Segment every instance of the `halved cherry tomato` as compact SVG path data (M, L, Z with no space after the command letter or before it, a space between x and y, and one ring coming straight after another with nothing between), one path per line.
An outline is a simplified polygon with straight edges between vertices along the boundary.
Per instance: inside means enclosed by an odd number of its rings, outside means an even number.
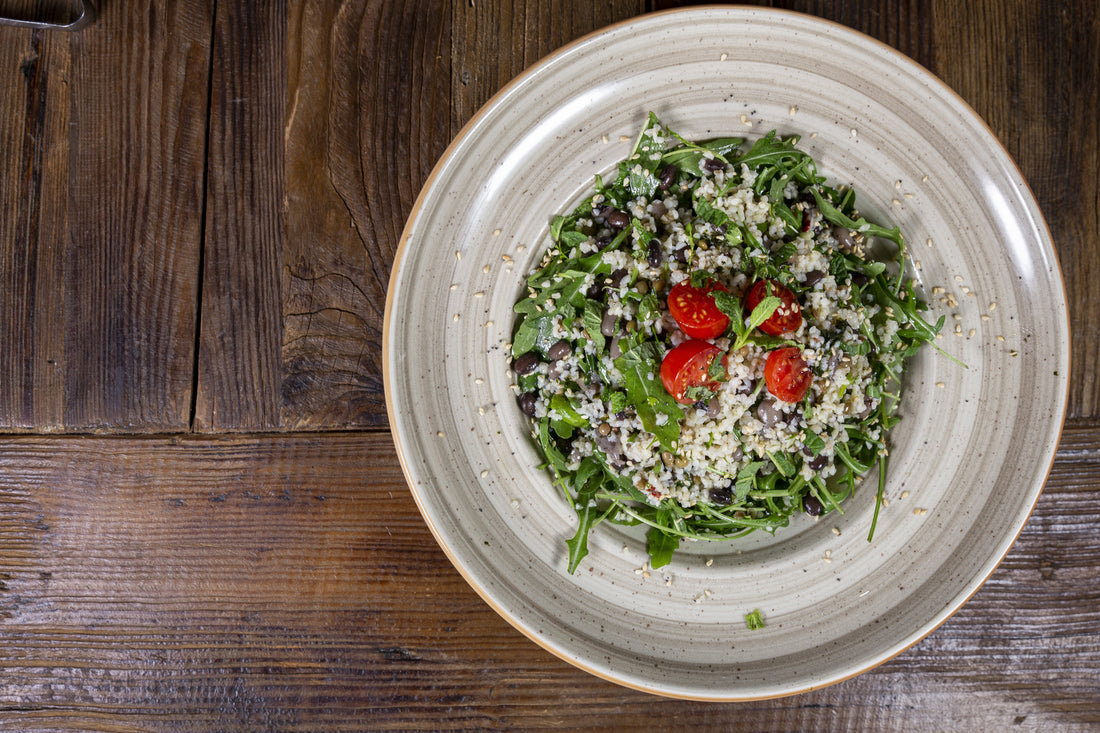
M790 290L773 280L759 280L752 286L746 297L746 305L749 313L769 294L768 289L770 284L771 294L780 298L783 302L776 311L758 327L765 333L776 336L795 331L799 328L802 322L801 309L795 296Z
M686 340L667 353L661 363L661 380L666 390L679 402L690 405L696 401L685 394L692 387L705 387L711 390L717 390L720 383L711 377L709 370L715 359L721 356L723 369L727 366L727 357L719 348L708 342L699 340Z
M685 335L695 339L711 339L723 335L729 324L729 317L716 306L712 293L716 291L728 292L727 288L715 280L702 287L693 287L689 280L684 280L673 287L668 296L668 309Z
M802 400L810 388L813 375L799 348L795 347L785 347L769 352L765 366L765 380L768 391L780 400L794 403Z

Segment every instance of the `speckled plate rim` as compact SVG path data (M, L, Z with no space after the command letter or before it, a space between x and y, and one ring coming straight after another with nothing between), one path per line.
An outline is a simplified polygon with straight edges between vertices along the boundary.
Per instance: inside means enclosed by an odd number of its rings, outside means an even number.
M493 610L532 641L563 660L598 677L629 688L665 697L715 702L751 701L797 695L850 679L878 666L911 648L936 630L973 597L1008 554L1038 502L1042 488L1051 470L1064 424L1068 402L1070 363L1068 345L1061 380L1061 395L1057 423L1046 437L1048 460L1032 499L1012 535L1004 537L998 549L966 592L926 623L924 627L904 641L842 674L818 684L792 687L763 694L717 696L670 689L609 673L550 643L503 607L455 553L440 530L431 520L430 510L416 487L416 474L402 442L399 419L392 395L393 373L393 317L395 285L399 280L411 233L424 204L440 173L474 130L498 103L539 73L545 66L611 32L641 22L651 22L659 16L741 10L761 15L789 16L812 21L887 52L902 67L955 100L999 147L1006 165L1015 172L1038 217L1037 223L1051 248L1064 303L1064 278L1047 224L1043 219L1033 192L1011 157L984 120L953 90L923 66L878 40L832 21L792 11L751 6L722 6L714 5L670 10L638 16L610 25L570 42L537 62L501 88L462 128L445 150L421 189L412 208L395 253L385 305L382 350L383 374L388 418L398 457L415 503L436 541L463 578ZM1071 334L1068 310L1063 306L1061 327L1069 340Z

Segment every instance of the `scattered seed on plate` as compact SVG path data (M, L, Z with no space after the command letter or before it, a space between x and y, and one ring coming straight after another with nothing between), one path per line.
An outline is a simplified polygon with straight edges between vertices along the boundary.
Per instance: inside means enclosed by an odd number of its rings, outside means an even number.
M499 228L498 228L493 231L493 236L495 237L499 236L502 232L503 231Z
M789 110L789 116L793 116L797 113L798 109L797 105L792 105Z
M707 567L712 567L713 563L714 562L712 558L708 558L705 563Z
M942 382L937 382L935 385L936 387L942 389L946 387L945 383L941 381Z
M910 493L907 489L900 494L900 499L905 499L909 497Z
M489 474L489 470L482 470L480 474L481 478L486 478Z
M453 321L457 322L460 318L460 314L459 313L455 313L453 317Z
M437 431L437 437L441 437L439 438L445 437L445 433L442 431Z
M833 526L831 530L834 535L839 536L841 535L841 530L837 527Z
M457 260L461 260L462 259L462 255L461 251L456 251L455 254L455 256Z
M971 328L968 333L968 338L973 338L976 334L976 329L972 328Z

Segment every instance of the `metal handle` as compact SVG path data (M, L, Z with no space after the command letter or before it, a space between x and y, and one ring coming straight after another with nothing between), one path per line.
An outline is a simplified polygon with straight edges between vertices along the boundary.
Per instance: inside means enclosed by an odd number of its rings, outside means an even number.
M96 14L96 9L92 0L80 0L80 14L73 20L66 23L35 21L10 18L0 16L0 25L10 25L19 27L52 30L75 31L79 30L93 21Z

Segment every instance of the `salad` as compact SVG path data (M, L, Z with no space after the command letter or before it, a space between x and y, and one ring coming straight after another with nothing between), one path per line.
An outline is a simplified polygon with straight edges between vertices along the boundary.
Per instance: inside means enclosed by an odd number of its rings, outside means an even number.
M549 246L515 306L512 364L519 407L531 419L533 436L556 483L577 513L580 526L567 544L570 574L586 554L589 532L602 522L648 526L647 547L652 568L667 564L682 540L728 540L756 530L775 531L799 511L815 516L838 510L855 491L861 476L878 466L878 491L868 539L872 538L882 503L888 453L886 433L896 423L902 371L907 359L941 330L920 317L924 307L904 272L904 240L900 231L867 221L857 213L854 189L827 185L810 156L796 147L799 139L770 133L750 143L739 137L690 142L666 127L651 113L629 157L620 163L614 181L595 177L595 192L571 212L552 219Z

